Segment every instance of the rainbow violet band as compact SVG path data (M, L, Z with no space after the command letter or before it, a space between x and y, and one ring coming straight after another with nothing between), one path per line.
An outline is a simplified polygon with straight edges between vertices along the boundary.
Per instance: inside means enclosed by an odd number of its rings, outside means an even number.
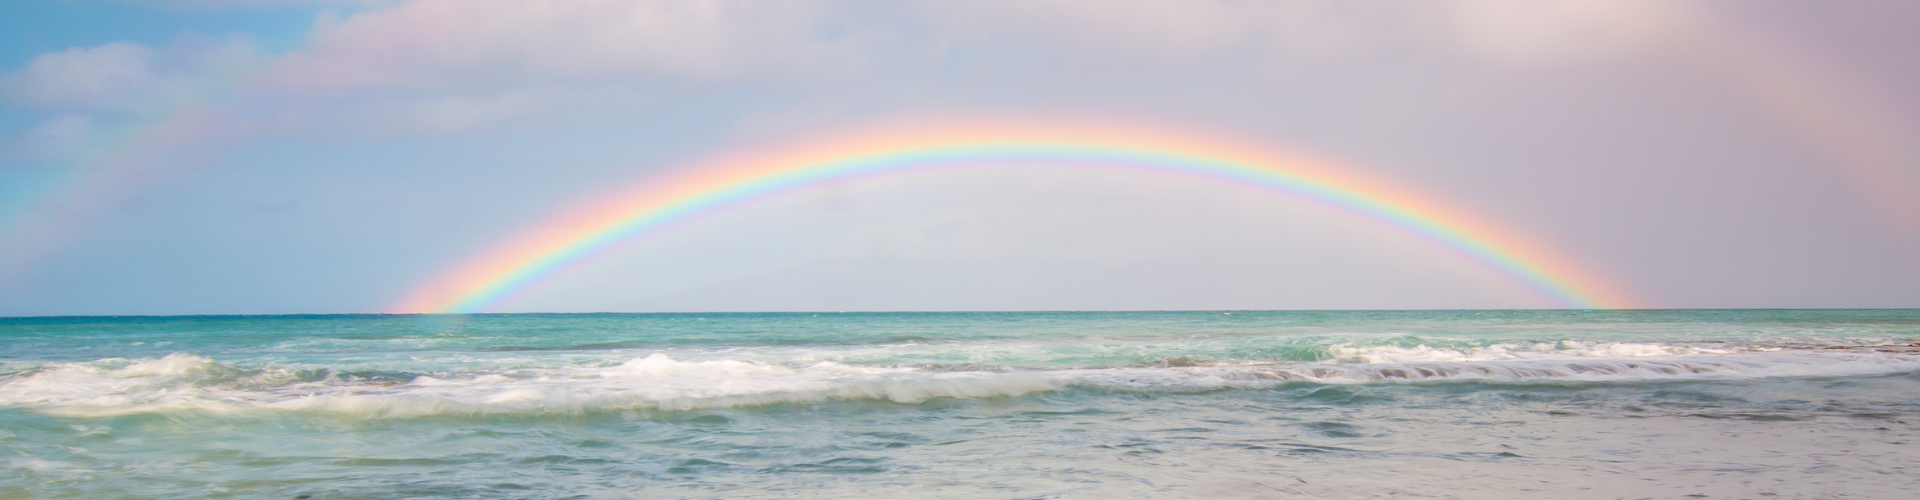
M618 244L705 213L849 179L922 170L992 165L1055 165L1203 178L1304 200L1402 231L1494 272L1563 307L1580 309L1624 307L1619 295L1551 253L1467 215L1387 185L1362 179L1314 162L1221 143L1196 140L1165 133L1082 126L1043 128L996 125L969 128L870 134L715 163L639 183L599 204L570 211L483 253L419 287L390 310L397 313L482 313Z

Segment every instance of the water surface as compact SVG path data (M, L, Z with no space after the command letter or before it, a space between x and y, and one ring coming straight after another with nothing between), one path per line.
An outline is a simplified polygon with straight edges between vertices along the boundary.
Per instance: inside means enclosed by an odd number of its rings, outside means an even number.
M0 320L0 498L717 498L722 497L1215 498L1914 498L1919 490L1920 310L1742 311L1557 311L641 314L49 318Z

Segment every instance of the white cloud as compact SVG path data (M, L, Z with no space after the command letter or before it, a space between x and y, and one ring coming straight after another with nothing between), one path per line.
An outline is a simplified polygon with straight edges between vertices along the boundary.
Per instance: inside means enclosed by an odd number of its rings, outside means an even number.
M860 74L868 51L859 38L827 32L833 18L821 2L662 1L648 2L589 0L564 2L419 0L403 2L364 2L345 17L323 13L309 31L305 48L273 58L256 58L246 38L215 39L190 34L165 47L124 42L39 55L13 74L0 75L0 97L11 103L63 113L100 116L133 113L152 120L192 106L227 109L262 132L327 136L441 135L471 131L510 122L628 113L674 97L696 94L717 85L758 88L846 78ZM242 1L161 3L178 8L238 8L264 6ZM11 139L45 145L60 142L36 132Z
M961 1L929 0L917 3L939 38L951 45L1003 45L1010 50L1043 50L1131 63L1186 60L1199 56L1230 54L1250 62L1272 57L1306 61L1409 55L1443 58L1467 57L1506 63L1531 64L1587 61L1629 55L1658 44L1683 24L1678 7L1668 2L1644 0L1469 0L1384 4L1338 1L1146 0L1001 0Z
M1365 46L1366 38L1400 34L1412 12L1341 1L1145 0L1043 0L929 1L916 4L937 33L932 35L951 45L982 45L1001 44L1012 50L1038 49L1129 63L1165 62L1215 54L1312 60L1351 55Z
M21 106L76 112L164 111L182 102L210 96L231 85L239 70L256 59L250 40L242 35L218 38L188 35L167 46L159 49L131 42L117 42L93 47L75 48L38 55L17 71L0 77L0 93L7 101Z
M606 115L628 115L658 104L659 100L642 92L616 85L582 86L529 85L492 92L435 94L282 102L264 111L268 116L261 125L270 132L291 135L359 138L455 135L517 122L551 123L555 119L575 119L586 122L604 119Z
M288 57L275 83L286 88L331 91L368 87L402 90L427 90L546 81L586 81L643 77L704 81L769 72L816 75L842 73L856 66L845 40L835 40L817 32L825 13L813 2L633 2L598 0L559 2L474 2L447 0L421 0L335 19L321 18L310 34L306 51Z
M664 101L692 102L715 90L787 88L846 81L863 75L871 52L866 39L832 31L836 20L824 2L661 1L651 2L588 0L566 2L418 0L339 17L322 14L308 34L306 47L277 59L256 83L261 108L254 111L278 131L327 135L444 135L483 129L507 123L548 123L627 119Z
M1144 57L1178 57L1217 49L1243 41L1262 19L1247 16L1250 4L1208 1L1154 0L1061 0L1055 1L985 0L968 2L932 1L919 3L929 21L941 31L940 35L957 43L974 44L997 42L1046 42L1071 48L1111 51Z
M158 58L155 51L143 45L123 42L88 48L71 48L61 52L47 53L34 57L19 71L5 77L4 88L9 101L33 107L98 109L123 107L158 79L153 69Z
M1282 2L1219 0L922 1L898 10L856 12L836 2L658 1L581 0L568 2L419 0L385 3L342 17L322 14L297 52L269 59L254 57L245 39L186 38L164 48L122 43L43 54L0 82L8 101L64 113L165 112L181 104L222 100L270 133L364 136L461 133L513 122L591 121L658 110L663 105L793 90L814 97L801 108L859 120L857 109L897 107L902 99L926 108L981 106L961 98L980 88L979 102L1043 84L1089 92L1126 92L1119 84L1188 78L1183 67L1208 67L1212 79L1244 80L1299 73L1262 67L1281 60L1354 62L1386 57L1488 58L1522 63L1616 54L1657 38L1665 18L1658 8L1581 0L1537 5L1471 0L1400 7L1324 1ZM1076 64L1091 61L1113 71L1096 74L1076 71ZM755 108L751 116L783 113L778 109ZM984 54L992 63L970 63Z
M1582 61L1626 56L1650 47L1673 33L1680 26L1679 12L1673 2L1638 0L1459 0L1449 5L1457 40L1475 55L1502 62L1532 64Z

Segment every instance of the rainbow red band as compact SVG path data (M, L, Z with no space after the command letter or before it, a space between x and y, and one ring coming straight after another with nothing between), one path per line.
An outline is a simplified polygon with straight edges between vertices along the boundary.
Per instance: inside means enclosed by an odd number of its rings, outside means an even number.
M1626 301L1548 252L1468 216L1382 184L1364 181L1309 162L1215 143L1185 140L1167 134L1109 130L1090 134L1085 127L1050 129L984 127L957 131L946 129L928 133L873 136L769 156L747 158L691 170L681 176L645 182L611 202L551 221L423 285L391 309L395 312L483 312L619 243L703 213L850 178L923 169L1016 162L1070 164L1191 176L1254 187L1276 194L1300 198L1399 229L1478 264L1570 309L1622 307Z

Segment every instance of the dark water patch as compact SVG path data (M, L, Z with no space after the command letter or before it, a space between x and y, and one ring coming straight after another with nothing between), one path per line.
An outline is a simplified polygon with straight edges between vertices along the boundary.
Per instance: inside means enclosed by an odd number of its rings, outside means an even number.
M1664 389L1654 391L1647 398L1651 400L1662 400L1670 402L1720 404L1725 405L1743 404L1751 401L1747 398L1721 392L1711 392L1700 390Z
M1111 410L1094 407L1083 407L1067 410L1036 409L1032 410L1021 410L1013 413L1017 415L1039 417L1067 417L1088 416L1105 415L1114 414L1115 412Z
M297 370L296 372L302 381L317 381L331 379L348 384L390 386L410 383L419 377L430 374L413 372L397 371L363 370L337 371L329 369Z
M334 460L333 464L346 467L436 467L458 465L470 462L470 459L420 458L350 458Z
M1345 423L1321 421L1298 424L1303 428L1307 429L1311 434L1323 437L1338 438L1355 438L1367 436L1361 427Z
M1455 398L1459 401L1469 398L1482 398L1490 402L1524 404L1531 403L1582 404L1611 402L1620 397L1620 387L1633 387L1619 384L1578 386L1574 385L1504 385L1468 383L1432 388L1433 393Z
M1432 453L1414 454L1414 456L1421 456L1460 461L1503 461L1513 459L1526 459L1517 453L1504 452L1469 452L1447 453Z
M1303 394L1298 395L1299 400L1303 401L1337 405L1355 405L1385 403L1394 401L1394 399L1381 394L1373 388L1367 387L1341 386L1316 386L1309 387Z
M514 460L514 463L538 465L595 465L611 463L608 459L578 457L565 455L540 455L542 456L526 457Z
M234 461L232 465L244 467L273 467L305 462L308 460L307 457L265 457L263 458L258 458Z
M786 455L769 447L757 446L750 447L738 447L725 451L721 451L714 455L718 459L730 461L734 463L750 463L770 461ZM688 447L692 449L712 449L725 447L702 446L704 447Z
M1773 421L1806 421L1813 420L1817 417L1807 415L1797 415L1774 413L1694 413L1686 416L1719 420Z
M783 473L815 473L838 474L870 474L887 472L887 468L883 464L886 459L876 458L839 457L818 462L783 465L762 468L755 472L776 474Z
M1104 443L1091 445L1095 448L1118 450L1124 450L1126 454L1132 455L1147 454L1161 454L1166 452L1157 447L1166 444L1160 441L1136 438L1129 438L1120 443Z
M466 436L449 435L454 438L471 436L472 437L498 438L508 436L509 434L497 430L486 428L465 429L462 434Z
M396 477L354 477L355 482L373 483L366 486L338 487L327 493L316 494L311 500L336 499L388 499L411 498L499 498L501 493L488 487L460 483L456 480L443 481Z
M855 448L869 451L899 449L928 443L932 439L918 434L897 432L863 432L850 434L850 439L855 440L859 443Z
M920 440L924 441L925 437L918 434L901 432L877 431L865 432L854 433L854 435L863 437L890 440Z
M664 470L664 474L683 475L703 475L732 470L736 467L734 464L697 458L676 460Z
M971 362L930 362L922 365L915 365L918 369L929 372L978 372L1005 373L1026 370L1033 370L1043 369L1047 367L1035 366L1026 367L1001 364L991 364Z
M690 417L679 421L683 423L706 425L722 425L732 423L732 420L725 416L716 414L707 414Z
M922 401L899 402L884 398L838 398L815 401L783 401L760 404L744 404L725 408L733 420L781 415L819 413L856 413L878 411L901 411L906 410L929 411L983 405L1002 404L1031 397L1027 396L996 396L977 398L932 397ZM676 420L686 413L695 412L703 414L712 413L714 409L694 409L688 410L648 408L638 408L631 411L647 418L665 420Z
M1315 445L1300 443L1289 443L1282 446L1283 453L1294 454L1312 455L1334 453L1368 453L1363 451L1349 448L1330 446Z

